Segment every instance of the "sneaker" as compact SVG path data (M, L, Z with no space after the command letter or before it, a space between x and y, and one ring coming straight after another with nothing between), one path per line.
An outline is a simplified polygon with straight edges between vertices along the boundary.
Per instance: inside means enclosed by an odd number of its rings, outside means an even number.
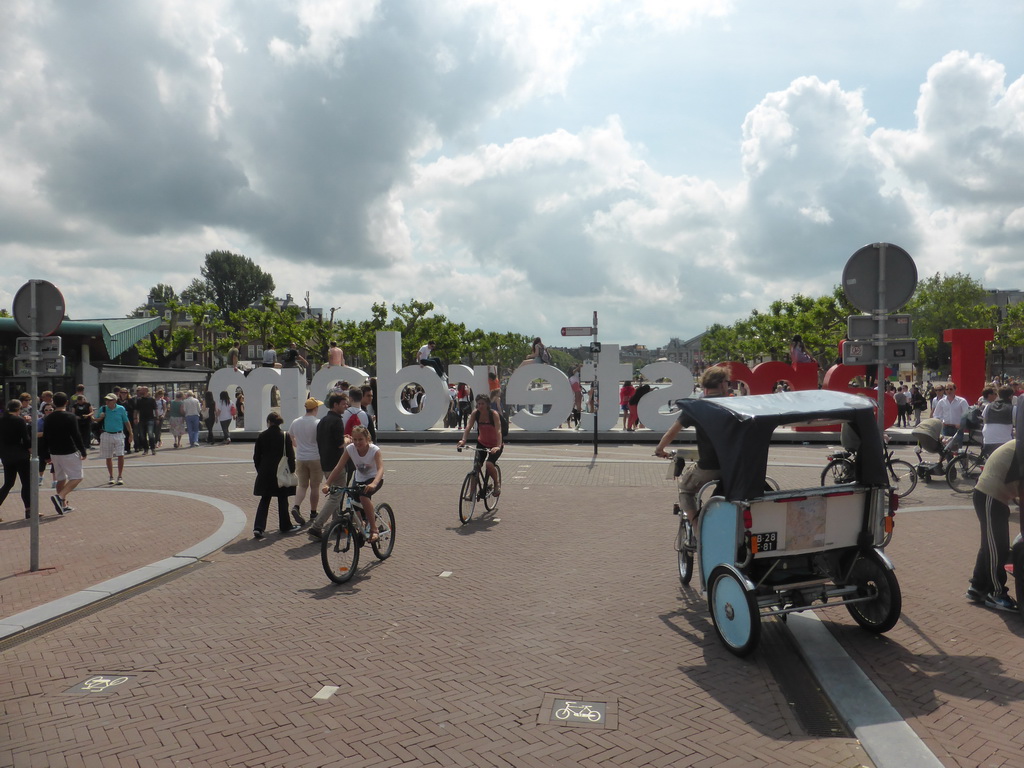
M65 504L63 508L63 514L67 514L71 513L75 511L74 508L71 507Z
M119 476L114 484L118 486L122 486L125 484L122 478L122 477Z
M965 597L969 600L976 603L981 603L985 601L986 596L983 592L972 585L968 587Z
M59 495L54 494L49 498L54 506L56 511L58 515L64 515L64 503Z
M115 481L113 477L110 477L108 480L108 484L109 486L113 486L115 483Z
M290 511L292 517L296 523L300 527L305 525L305 521L300 512L298 505L293 505Z
M323 534L321 529L312 527L307 530L307 534L312 538L317 539L321 539Z
M985 597L984 606L1010 612L1016 612L1018 609L1017 603L1005 593L995 594L997 593L991 593Z
M256 539L263 539L264 537L264 532L261 530L254 530L253 533L253 537Z

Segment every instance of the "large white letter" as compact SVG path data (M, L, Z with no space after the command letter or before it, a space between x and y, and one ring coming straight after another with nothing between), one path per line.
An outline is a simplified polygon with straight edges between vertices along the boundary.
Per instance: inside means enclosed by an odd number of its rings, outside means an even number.
M506 388L506 400L508 404L550 406L549 412L537 414L526 411L519 411L510 418L511 422L526 431L535 432L549 431L557 428L565 421L571 410L573 401L573 394L566 375L555 366L533 363L520 366L509 378ZM538 378L550 383L551 389L532 389L529 384Z
M378 428L384 432L399 428L409 431L429 429L442 419L447 410L450 399L445 384L432 368L420 365L401 367L401 335L397 332L378 331L376 335L377 349L377 372ZM425 393L419 413L412 414L401 405L401 389L411 383L421 384Z
M678 363L661 361L646 365L641 370L641 374L649 381L653 382L663 378L671 380L671 385L650 391L641 398L638 405L638 417L641 424L655 431L664 431L674 422L678 414L658 412L660 407L691 395L693 391L693 375L687 367Z
M632 365L619 362L619 346L615 344L604 344L596 369L599 402L598 409L598 431L610 431L618 422L620 413L619 408L619 382L632 379ZM582 413L581 418L581 430L594 430L593 413Z
M310 396L325 402L328 394L342 381L347 381L352 386L360 386L368 380L369 376L365 371L347 366L322 367L313 378L310 387ZM321 417L326 414L326 408L322 405L318 410L318 416Z
M232 396L236 387L241 387L245 398L247 431L261 431L265 428L267 415L271 412L271 389L278 386L280 398L280 414L284 420L283 429L287 428L293 420L304 414L304 403L306 392L304 372L300 369L278 369L261 367L253 370L247 375L232 368L222 368L211 375L208 388L216 397L220 391L227 391Z

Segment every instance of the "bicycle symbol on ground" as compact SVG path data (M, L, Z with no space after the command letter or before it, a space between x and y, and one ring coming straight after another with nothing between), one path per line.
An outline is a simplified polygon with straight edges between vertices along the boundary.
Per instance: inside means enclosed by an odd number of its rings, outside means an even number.
M566 720L571 717L579 719L584 719L593 722L597 722L601 720L602 716L601 712L595 710L588 704L584 704L574 701L565 701L563 708L559 709L554 712L554 716L560 720Z

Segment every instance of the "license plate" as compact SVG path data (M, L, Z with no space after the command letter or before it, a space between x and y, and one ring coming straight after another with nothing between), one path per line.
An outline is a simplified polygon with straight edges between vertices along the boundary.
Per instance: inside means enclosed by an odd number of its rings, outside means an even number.
M773 551L777 551L778 536L777 532L755 533L756 549L757 552Z

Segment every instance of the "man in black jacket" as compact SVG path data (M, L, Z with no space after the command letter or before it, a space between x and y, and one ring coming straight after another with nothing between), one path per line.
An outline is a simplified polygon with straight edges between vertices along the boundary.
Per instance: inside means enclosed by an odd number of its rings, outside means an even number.
M74 414L67 411L68 397L65 392L57 392L53 397L54 411L43 418L43 429L49 449L55 477L57 481L56 492L50 499L59 515L73 511L67 502L68 496L83 480L82 460L86 457L87 450L82 438L77 419Z
M342 393L333 393L325 400L328 411L317 425L317 440L320 462L326 477L335 467L341 458L345 445L345 427L343 415L349 404L349 395ZM338 509L340 495L327 495L324 504L317 516L311 520L307 533L317 539L322 535L322 528L325 523L331 520Z

